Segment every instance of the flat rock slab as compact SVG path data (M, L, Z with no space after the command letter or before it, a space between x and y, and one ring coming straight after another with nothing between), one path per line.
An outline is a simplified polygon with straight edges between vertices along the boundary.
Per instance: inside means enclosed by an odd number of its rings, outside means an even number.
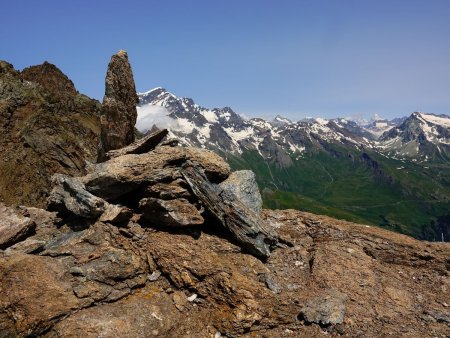
M162 129L164 130L159 130L149 134L129 145L125 147L115 150L108 151L106 154L106 159L109 159L129 154L139 154L146 153L154 149L164 138L168 133L168 129Z
M25 239L25 238L29 236L35 231L36 225L29 217L25 217L16 212L13 208L5 206L3 203L0 203L0 249L5 249L14 244Z
M223 159L216 154L210 151L194 148L161 146L148 153L142 154L130 154L117 157L103 163L97 164L93 172L81 178L87 190L93 194L106 200L114 200L143 186L150 185L162 182L171 182L181 177L179 170L183 163L189 160L200 164L210 181L218 183L222 181L228 177L230 173L230 167Z
M169 183L158 183L147 187L143 194L146 197L152 197L159 198L164 200L168 200L180 198L184 198L189 199L193 197L186 187L187 183L180 179L174 181Z

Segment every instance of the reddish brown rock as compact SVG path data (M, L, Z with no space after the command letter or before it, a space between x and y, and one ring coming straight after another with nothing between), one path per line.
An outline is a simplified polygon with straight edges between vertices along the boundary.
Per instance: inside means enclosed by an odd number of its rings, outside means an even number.
M210 151L194 148L160 146L150 152L142 154L129 154L113 158L105 162L96 165L92 172L81 178L88 191L95 195L108 200L116 199L139 188L163 182L171 182L181 177L179 170L182 164L189 160L198 163L204 169L208 179L214 182L219 182L224 180L230 173L230 167L221 157Z
M6 249L14 244L23 240L32 234L35 230L36 225L34 221L28 217L21 215L14 209L6 206L2 203L0 203L0 249Z
M183 198L170 200L163 200L155 198L145 198L140 201L139 205L142 212L142 218L154 225L160 225L172 227L182 227L197 226L204 223L204 219L202 216L200 211L193 205Z
M138 97L136 92L132 70L128 60L128 56L126 52L122 50L112 56L108 67L105 82L105 94L102 105L101 116L101 140L100 159L104 159L106 152L124 147L132 143L135 139L134 128L137 116L136 104L138 103Z
M51 188L50 177L56 172L76 176L85 174L86 161L94 162L97 158L100 128L99 114L100 103L77 92L72 83L57 67L48 63L27 68L19 73L9 64L0 60L0 147L1 151L0 162L0 200L8 204L21 204L42 207Z
M127 336L212 337L219 332L224 336L243 337L316 337L326 334L330 337L384 337L444 337L448 334L450 294L450 246L446 243L427 243L380 229L295 211L265 211L263 216L279 235L293 242L295 246L276 249L265 263L250 255L242 253L240 247L217 231L217 224L209 224L208 231L195 238L188 233L174 233L143 228L137 233L135 227L121 229L98 222L87 229L74 231L66 225L53 228L52 236L38 253L24 255L17 251L0 254L0 332L5 336L45 335L70 337ZM42 235L38 233L27 240L39 240ZM192 294L198 295L190 302ZM160 278L151 278L155 273Z
M72 81L54 65L46 61L41 65L28 67L21 71L20 76L25 80L40 84L42 86L52 94L54 98L59 100L64 99L69 99L74 97L77 93L74 85Z

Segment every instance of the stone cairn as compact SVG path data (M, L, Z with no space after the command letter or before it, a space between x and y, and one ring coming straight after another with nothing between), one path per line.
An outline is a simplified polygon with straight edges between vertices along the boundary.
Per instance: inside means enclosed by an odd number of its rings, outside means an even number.
M164 141L168 130L161 130L152 133L126 147L104 153L105 161L94 165L88 174L82 177L72 177L60 174L53 175L54 187L48 199L48 210L58 211L61 216L68 215L111 223L124 228L131 220L145 226L170 229L179 228L199 228L207 226L213 222L218 223L231 234L236 242L245 250L260 258L266 259L279 242L274 230L264 222L259 214L261 207L261 197L252 171L238 171L231 174L228 164L220 157L211 151L189 147L181 147L172 141Z

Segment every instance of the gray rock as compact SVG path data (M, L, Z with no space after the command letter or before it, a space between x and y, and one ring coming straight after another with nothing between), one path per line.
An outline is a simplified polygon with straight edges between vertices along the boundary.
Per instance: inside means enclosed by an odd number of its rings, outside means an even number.
M442 312L441 311L427 310L428 311L424 311L424 313L430 316L436 320L438 322L440 322L450 324L450 311Z
M309 300L302 309L300 315L307 323L316 323L324 326L344 323L343 322L346 310L345 303L348 297L344 294L334 289L330 289L320 296Z
M147 276L148 281L153 281L151 282L158 280L161 275L161 272L158 270L155 271L151 273L153 274Z
M16 243L20 242L32 234L36 228L36 224L29 217L25 217L16 212L13 208L5 206L3 203L0 203L0 249L5 249Z
M187 162L181 173L190 186L193 194L197 196L207 210L215 216L225 228L229 230L233 236L243 248L255 255L264 259L269 257L271 252L278 244L278 235L258 214L251 210L238 199L234 194L223 189L218 184L212 184L207 178L203 169L192 162Z
M250 209L257 213L260 213L262 209L262 200L260 192L258 186L256 182L255 175L251 170L242 170L233 172L226 180L220 183L220 187L225 190L233 194L245 205Z
M48 210L64 213L70 212L81 217L91 219L97 219L106 210L107 204L104 200L91 194L86 190L84 184L79 179L60 174L55 174L52 178L52 180L55 185L48 199Z
M266 286L273 292L277 294L281 292L282 291L280 285L274 281L274 279L269 274L265 273L260 276L260 280L265 283Z

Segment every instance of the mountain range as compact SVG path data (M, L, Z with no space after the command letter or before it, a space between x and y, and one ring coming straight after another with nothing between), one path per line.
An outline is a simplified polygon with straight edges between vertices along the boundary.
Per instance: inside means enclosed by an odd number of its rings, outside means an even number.
M263 194L265 206L274 209L293 208L327 215L352 221L380 226L427 240L450 240L450 116L415 112L408 117L387 120L379 118L364 122L343 118L328 119L310 118L294 121L279 115L270 121L259 118L246 119L228 107L209 109L196 104L192 99L178 97L161 87L139 94L137 128L144 133L153 127L166 128L184 144L212 150L225 157L233 169L250 169L254 171Z

